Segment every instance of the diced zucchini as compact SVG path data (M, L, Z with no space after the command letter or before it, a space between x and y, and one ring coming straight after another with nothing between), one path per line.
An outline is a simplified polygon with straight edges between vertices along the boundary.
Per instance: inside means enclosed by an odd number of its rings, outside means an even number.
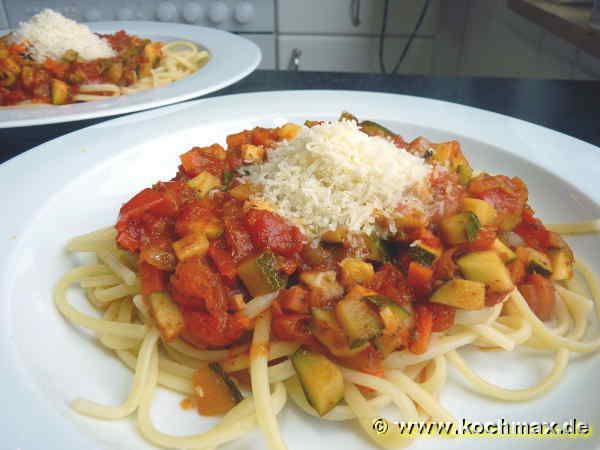
M9 71L16 75L19 75L21 71L21 65L11 57L7 57L9 58L4 58L2 62L2 66Z
M223 369L221 365L217 362L211 362L208 367L222 380L227 387L235 403L236 404L242 401L244 398L234 381L232 379Z
M289 141L293 139L297 136L301 129L299 125L292 123L287 123L282 126L276 129L277 135L281 140L285 140Z
M144 48L144 55L150 64L154 67L158 64L160 59L162 55L162 44L158 43L147 43Z
M113 62L109 67L106 72L106 76L109 81L116 84L120 81L123 75L123 63L121 62Z
M178 259L183 260L195 256L204 256L207 252L209 247L209 243L206 236L200 233L192 233L174 242L172 245Z
M467 185L470 180L472 173L472 169L462 152L459 142L455 140L436 144L432 144L434 151L431 160L435 161L453 171L459 175L459 180L463 185Z
M481 225L478 218L473 212L468 211L444 218L440 222L440 229L443 240L450 245L455 245L474 240L476 237Z
M254 164L262 162L264 160L266 153L265 149L262 145L243 144L241 148L241 157L244 163L249 164Z
M357 258L346 258L339 263L345 276L350 280L357 283L363 283L371 278L374 274L374 270L372 264L369 263Z
M254 297L262 295L279 290L285 286L287 282L287 276L286 276L277 271L277 262L274 254L270 251L266 251L255 257L251 257L240 264L238 268L238 274L249 292Z
M339 367L322 354L309 351L301 347L292 355L291 360L308 401L321 417L328 412L342 400L344 396L344 382L342 374Z
M573 273L573 269L574 259L571 250L567 247L564 248L549 250L549 254L552 270L552 279L559 281L572 279Z
M318 340L335 356L345 358L354 356L362 351L367 347L368 343L352 348L349 346L348 337L338 322L333 311L320 308L311 308L311 316L310 329L313 335Z
M244 201L249 199L253 192L253 186L249 183L243 183L245 184L240 184L233 188L229 190L229 194L234 198L241 201Z
M324 300L327 301L341 297L343 294L343 288L337 281L337 276L335 271L307 271L300 274L300 280L307 285L310 289L318 291Z
M66 103L68 98L69 89L68 85L64 82L60 80L56 79L51 79L51 98L52 104L57 105L62 105Z
M8 87L13 85L17 79L16 75L12 72L6 69L2 68L0 68L0 86Z
M442 304L465 310L477 310L485 307L485 284L481 282L459 279L453 279L445 283L436 290L430 298L430 302Z
M367 259L372 261L383 262L389 260L389 255L383 239L380 238L374 234L368 235L364 234L364 240L365 244L368 251Z
M464 255L457 260L458 265L466 279L481 282L488 286L491 292L506 292L512 290L514 287L508 270L498 254L492 250L475 252Z
M140 63L142 64L138 64L137 69L138 76L141 78L146 77L150 77L152 74L152 68L153 68L152 64L148 63Z
M197 369L193 377L192 383L197 396L196 401L198 412L203 415L209 416L220 415L229 411L237 404L243 400L243 396L234 382L218 363L214 362L207 366Z
M459 182L464 186L467 186L471 178L473 170L472 169L469 164L459 164L456 169L459 178Z
M347 235L347 228L340 227L334 230L330 230L326 231L322 234L321 239L325 242L333 244L339 244L343 243L346 239Z
M212 216L203 217L193 221L186 225L184 233L187 234L187 233L202 234L206 236L209 240L213 240L218 238L222 235L224 231L224 227L223 222L219 218Z
M154 292L149 295L149 306L151 314L155 321L160 331L162 338L166 341L170 341L176 338L184 330L184 322L183 317L179 308L173 301L168 293L164 292Z
M412 319L411 313L406 309L385 296L377 295L364 297L366 300L375 304L378 308L379 314L382 320L384 327L381 335L374 338L372 342L376 349L385 357L402 345L403 345L409 329L411 327Z
M532 273L537 273L544 276L550 276L552 273L552 264L550 258L543 253L530 247L526 247L519 249L519 254L524 254L526 259L525 265L528 271Z
M450 141L442 143L435 144L431 144L434 152L430 159L446 167L451 167L452 160L456 152L457 146L456 148L457 141Z
M397 137L395 133L383 126L375 122L371 121L364 121L360 123L360 129L366 134L370 136L378 136L388 138L392 138Z
M192 188L198 193L200 197L204 197L212 190L220 186L222 184L218 178L207 171L202 171L201 173L187 182L188 186Z
M368 291L360 286L355 286L344 298L337 303L335 309L336 317L349 339L350 347L354 348L359 346L381 334L383 327L383 323L381 318L378 313L370 302L364 298L364 294Z
M358 118L351 113L346 111L343 111L340 115L338 121L345 121L343 120L349 121L353 121L358 123Z
M63 55L62 59L66 62L71 63L76 61L78 57L78 52L72 49L68 49Z
M443 249L434 248L426 244L420 240L417 240L409 245L408 251L411 258L415 261L425 266L430 266L434 263L436 259L440 257Z
M504 263L508 263L512 261L517 257L515 253L506 245L498 238L496 238L492 246L493 250L495 250L498 254Z
M481 225L484 226L489 224L493 224L497 218L497 213L494 207L485 201L480 199L472 198L463 198L463 206L466 211L469 211L476 215Z
M25 87L30 88L33 86L34 78L34 71L33 67L29 66L23 66L21 73L21 82Z

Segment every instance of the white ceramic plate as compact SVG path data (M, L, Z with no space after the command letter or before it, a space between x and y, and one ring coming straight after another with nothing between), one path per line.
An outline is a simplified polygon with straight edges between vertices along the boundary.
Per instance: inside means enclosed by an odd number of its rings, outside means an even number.
M80 396L107 403L119 403L125 396L132 377L116 358L100 348L88 334L67 324L54 308L51 296L53 284L76 260L62 252L63 243L71 236L114 223L119 206L139 190L158 180L172 177L178 165L177 156L192 146L224 141L226 134L258 125L269 126L307 119L334 119L345 109L361 117L379 121L409 139L422 134L436 141L459 138L474 167L520 176L527 180L534 209L549 223L600 217L600 149L557 132L508 117L463 106L421 98L365 92L301 91L248 94L209 99L141 113L113 120L62 137L22 154L0 166L0 198L4 217L0 223L0 391L1 448L9 450L132 449L150 448L136 432L134 420L103 422L79 416L70 410L67 403ZM489 400L471 392L453 371L441 399L457 418L485 421L500 419L524 421L565 420L573 418L590 423L597 429L600 424L600 357L573 355L565 376L556 388L538 400L522 403L507 403ZM289 404L280 417L283 434L290 449L325 448L350 450L372 448L354 425L316 421ZM509 354L494 352L465 355L482 376L508 387L524 387L545 375L551 360L520 352ZM212 421L179 409L177 396L161 389L152 411L156 422L164 431L183 434L204 430ZM596 272L600 273L600 241L594 235L569 239L579 257L591 263ZM523 448L597 448L599 436L579 442L568 440L519 440L511 444ZM482 440L444 440L422 439L411 448L478 449ZM256 432L227 449L265 448L261 436ZM487 449L502 449L508 445L506 440L485 440ZM83 307L83 299L74 291L72 300Z
M211 54L209 62L195 73L170 85L134 94L94 102L56 106L46 105L37 107L21 108L16 107L0 108L0 128L7 128L57 123L103 117L139 111L172 104L207 94L228 86L250 74L259 65L261 58L260 49L252 42L240 36L217 29L195 26L169 23L125 21L127 22L101 22L90 24L92 31L100 33L113 33L120 30L157 41L189 40L209 50Z

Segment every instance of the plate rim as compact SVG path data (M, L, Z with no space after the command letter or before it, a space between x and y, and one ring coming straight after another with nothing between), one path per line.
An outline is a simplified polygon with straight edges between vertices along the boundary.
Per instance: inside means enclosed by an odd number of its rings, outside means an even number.
M237 94L198 100L117 118L75 131L40 145L0 164L0 198L3 204L16 207L0 224L0 252L7 257L0 260L0 292L10 292L12 284L10 267L23 245L20 235L27 230L29 221L44 207L43 200L47 199L69 182L69 176L78 177L81 169L104 163L117 156L121 150L113 147L104 152L81 152L79 140L105 137L106 133L116 133L134 125L147 126L155 122L193 114L195 119L218 123L237 119L253 120L268 117L302 115L302 110L321 111L324 116L347 108L352 103L357 105L356 110L372 110L370 117L375 119L387 115L389 119L412 123L458 134L497 146L511 153L516 152L505 145L507 141L507 130L520 139L521 144L531 143L537 149L533 154L520 156L553 173L577 188L598 205L600 194L590 192L600 179L600 168L594 169L593 165L600 166L600 148L553 130L515 118L469 106L421 97L365 91L327 90L303 90L299 91L277 91ZM71 421L37 401L40 395L35 386L29 385L27 375L14 345L10 327L5 326L15 302L10 300L0 303L0 372L6 383L0 383L0 397L6 399L12 408L0 414L2 421L6 422L4 440L17 448L37 448L34 444L40 442L22 424L40 421L53 430L51 448L81 448L78 443L94 449L98 445L71 425ZM548 160L542 165L537 158L565 150L578 151L579 160L563 167L548 166ZM23 190L23 196L14 196L16 192L41 181L48 181L48 193L33 189ZM560 173L575 173L583 168L587 173L576 182ZM262 105L260 113L251 114L257 103ZM61 173L61 180L52 179L52 173ZM420 118L430 116L430 122L425 122ZM392 117L397 112L401 118ZM48 165L40 164L48 159Z
M177 36L184 35L179 39L187 39L194 40L190 36L196 33L198 43L203 44L201 35L219 37L227 43L217 50L216 55L225 54L232 45L243 46L245 63L235 68L236 63L230 58L229 74L217 81L213 81L206 86L194 87L193 83L184 93L173 95L163 95L158 98L131 104L127 104L109 108L102 108L102 104L106 100L80 104L85 105L100 106L90 111L75 112L56 115L52 114L51 105L28 110L34 112L40 111L39 117L35 114L30 118L20 119L2 118L3 115L10 116L11 111L24 111L18 109L0 108L0 129L20 128L28 126L48 125L115 116L153 109L182 102L212 93L231 85L246 77L256 69L262 60L262 51L254 42L238 34L217 28L175 23L160 23L148 21L105 21L99 22L85 23L93 30L113 30L113 32L123 29L134 34L141 34ZM186 83L191 83L189 79L178 80L179 85ZM75 104L67 107L75 107L79 105ZM41 114L46 111L46 115Z

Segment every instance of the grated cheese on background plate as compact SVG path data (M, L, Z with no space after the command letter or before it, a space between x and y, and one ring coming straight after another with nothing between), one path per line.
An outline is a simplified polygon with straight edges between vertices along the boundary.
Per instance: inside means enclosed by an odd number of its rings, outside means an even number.
M109 44L109 43L92 32L86 25L80 24L50 9L45 9L26 22L21 22L19 27L13 34L13 39L17 42L27 42L30 55L38 62L43 63L46 58L60 59L68 49L75 50L81 59L88 60L113 57L117 55Z
M310 128L304 127L296 138L288 142L283 142L268 151L268 159L265 163L246 167L248 182L262 186L262 192L254 196L253 200L264 201L276 212L301 227L305 233L315 237L327 230L345 227L350 231L370 233L375 230L374 210L378 210L389 216L399 204L411 204L416 207L423 206L418 194L424 190L431 169L424 160L396 147L392 142L380 137L371 137L359 130L357 123L350 121L324 123Z

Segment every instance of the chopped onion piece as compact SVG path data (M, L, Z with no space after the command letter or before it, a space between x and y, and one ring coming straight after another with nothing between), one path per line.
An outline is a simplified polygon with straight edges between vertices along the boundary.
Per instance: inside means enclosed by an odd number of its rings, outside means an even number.
M262 295L263 296L256 297L247 303L240 313L249 318L253 318L259 315L260 313L269 308L274 299L277 297L280 291L279 290L274 292Z

